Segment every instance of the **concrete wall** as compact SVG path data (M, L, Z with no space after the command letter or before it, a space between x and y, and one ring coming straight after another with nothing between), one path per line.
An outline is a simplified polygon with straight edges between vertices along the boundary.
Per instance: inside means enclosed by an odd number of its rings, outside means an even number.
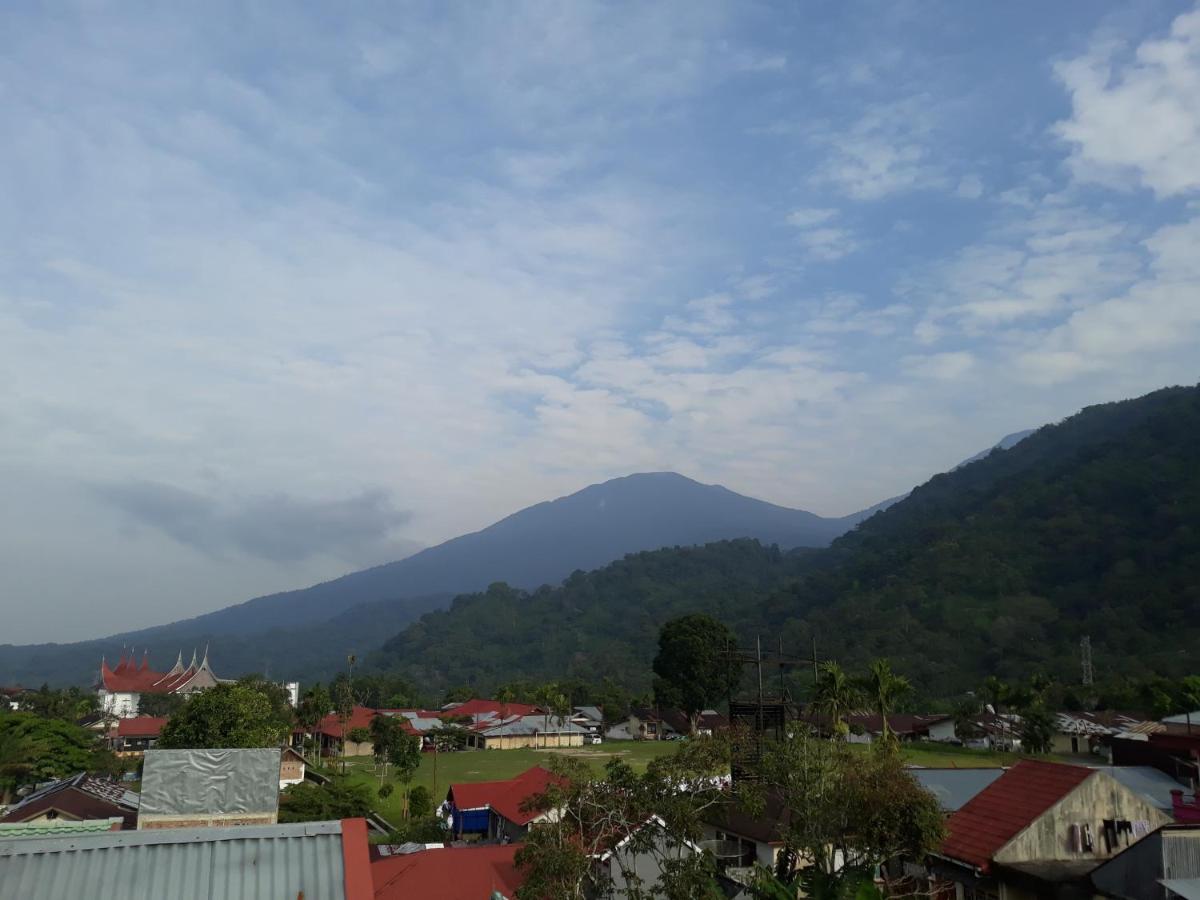
M947 719L930 725L929 730L929 740L939 742L946 742L956 740L955 724L953 719Z
M580 747L584 745L584 737L582 733L544 734L524 735L482 738L484 749L493 750L535 748Z
M1167 816L1104 772L1096 772L997 852L993 858L999 863L1041 860L1105 859L1121 851L1125 845L1119 844L1107 853L1102 836L1102 823L1105 818L1147 822L1149 832L1170 820ZM1070 845L1071 825L1091 825L1094 848L1092 853L1072 851Z

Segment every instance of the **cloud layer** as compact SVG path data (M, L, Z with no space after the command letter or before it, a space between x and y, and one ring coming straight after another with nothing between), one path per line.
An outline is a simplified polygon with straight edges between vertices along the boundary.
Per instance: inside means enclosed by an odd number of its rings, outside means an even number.
M1039 40L1028 39L1028 9L880 3L860 12L730 4L472 4L470 9L359 8L335 17L318 4L215 4L194 15L79 5L49 13L14 7L0 11L0 242L0 604L22 604L11 639L62 638L170 620L272 589L295 587L484 525L517 508L628 471L670 469L782 503L836 516L897 494L1010 432L1063 417L1083 405L1197 379L1200 215L1194 158L1200 158L1200 14L1192 3L1133 13L1118 3L1038 10Z

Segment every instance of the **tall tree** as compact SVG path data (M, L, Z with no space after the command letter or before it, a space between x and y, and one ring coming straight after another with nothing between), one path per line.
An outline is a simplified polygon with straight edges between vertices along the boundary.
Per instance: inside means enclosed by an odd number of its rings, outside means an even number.
M113 754L101 747L97 736L92 732L64 720L42 717L28 712L0 713L0 794L7 803L13 790L24 785L64 777L84 771L116 774L121 768Z
M894 738L894 733L891 729L888 720L888 714L894 710L899 700L913 690L908 679L893 672L887 659L878 659L873 661L863 682L863 689L872 707L882 718L882 740L886 742Z
M271 699L252 685L236 683L224 683L195 694L163 727L158 743L161 748L244 748L280 746L287 738L287 726L280 721L272 705Z
M550 764L563 781L550 786L545 793L526 800L525 809L558 810L555 820L531 830L515 858L526 879L517 892L518 900L579 900L591 896L607 896L610 886L595 871L592 860L619 840L626 851L612 857L627 883L623 896L631 900L646 898L718 898L708 855L692 852L686 842L700 839L703 813L725 801L727 793L712 775L728 770L728 746L720 739L704 738L684 743L675 754L655 759L641 775L615 757L607 764L604 779L595 779L581 761L563 757ZM636 871L633 867L635 854L644 862ZM649 873L645 861L652 861L655 872ZM651 822L655 816L664 823L661 828Z
M813 696L813 705L816 710L830 720L832 734L836 737L845 739L847 732L844 716L853 709L862 700L862 694L857 685L836 661L829 660L822 663L818 669L817 680Z
M315 744L315 733L322 719L332 710L333 704L329 692L318 682L307 689L301 699L296 712L297 722L307 735L310 742Z
M421 738L397 729L388 751L388 760L393 767L397 778L405 788L404 812L406 819L409 813L409 795L411 782L421 764Z
M689 717L690 729L694 735L700 712L727 700L740 682L741 668L728 651L735 646L735 635L726 625L706 614L690 614L666 622L660 631L657 654L653 662L655 699L658 706L679 708Z
M913 779L893 742L881 742L860 754L843 742L824 740L802 729L796 729L782 741L769 746L763 760L759 793L746 793L746 809L754 815L768 792L776 794L791 814L784 828L779 876L789 885L802 886L808 896L844 896L835 892L839 885L867 882L881 863L902 856L923 857L940 843L944 835L943 817L937 800Z

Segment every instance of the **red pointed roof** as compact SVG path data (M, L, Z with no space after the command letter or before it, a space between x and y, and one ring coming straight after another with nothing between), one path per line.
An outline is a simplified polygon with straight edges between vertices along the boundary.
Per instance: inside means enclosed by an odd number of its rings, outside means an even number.
M969 801L947 821L947 836L940 850L941 855L987 871L993 856L1014 837L1096 772L1085 767L1031 760L1022 760Z
M477 809L487 807L517 825L526 825L541 813L535 811L523 811L520 806L529 798L544 793L551 785L566 786L567 780L540 766L536 766L511 779L500 781L452 784L448 796L459 809Z
M110 693L168 693L182 686L195 675L196 670L191 668L175 674L158 672L149 667L148 654L144 659L140 667L132 661L132 657L127 657L123 655L115 668L111 668L102 660L100 678L103 688Z

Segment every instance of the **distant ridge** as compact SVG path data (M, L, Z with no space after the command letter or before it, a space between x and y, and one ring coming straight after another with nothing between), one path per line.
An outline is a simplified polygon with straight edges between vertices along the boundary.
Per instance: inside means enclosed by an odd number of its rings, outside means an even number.
M0 645L0 683L86 681L103 653L114 656L124 644L164 651L208 640L213 645L214 663L224 674L257 671L312 677L311 666L337 664L348 650L372 649L424 611L446 605L455 594L480 590L497 581L528 589L560 582L574 571L595 569L631 553L667 547L697 545L725 539L751 538L786 549L824 546L859 522L859 517L827 518L743 496L720 486L703 484L673 472L652 472L616 478L519 511L477 532L463 535L399 560L306 588L264 596L191 619L74 644ZM369 603L377 627L361 627L351 611Z

